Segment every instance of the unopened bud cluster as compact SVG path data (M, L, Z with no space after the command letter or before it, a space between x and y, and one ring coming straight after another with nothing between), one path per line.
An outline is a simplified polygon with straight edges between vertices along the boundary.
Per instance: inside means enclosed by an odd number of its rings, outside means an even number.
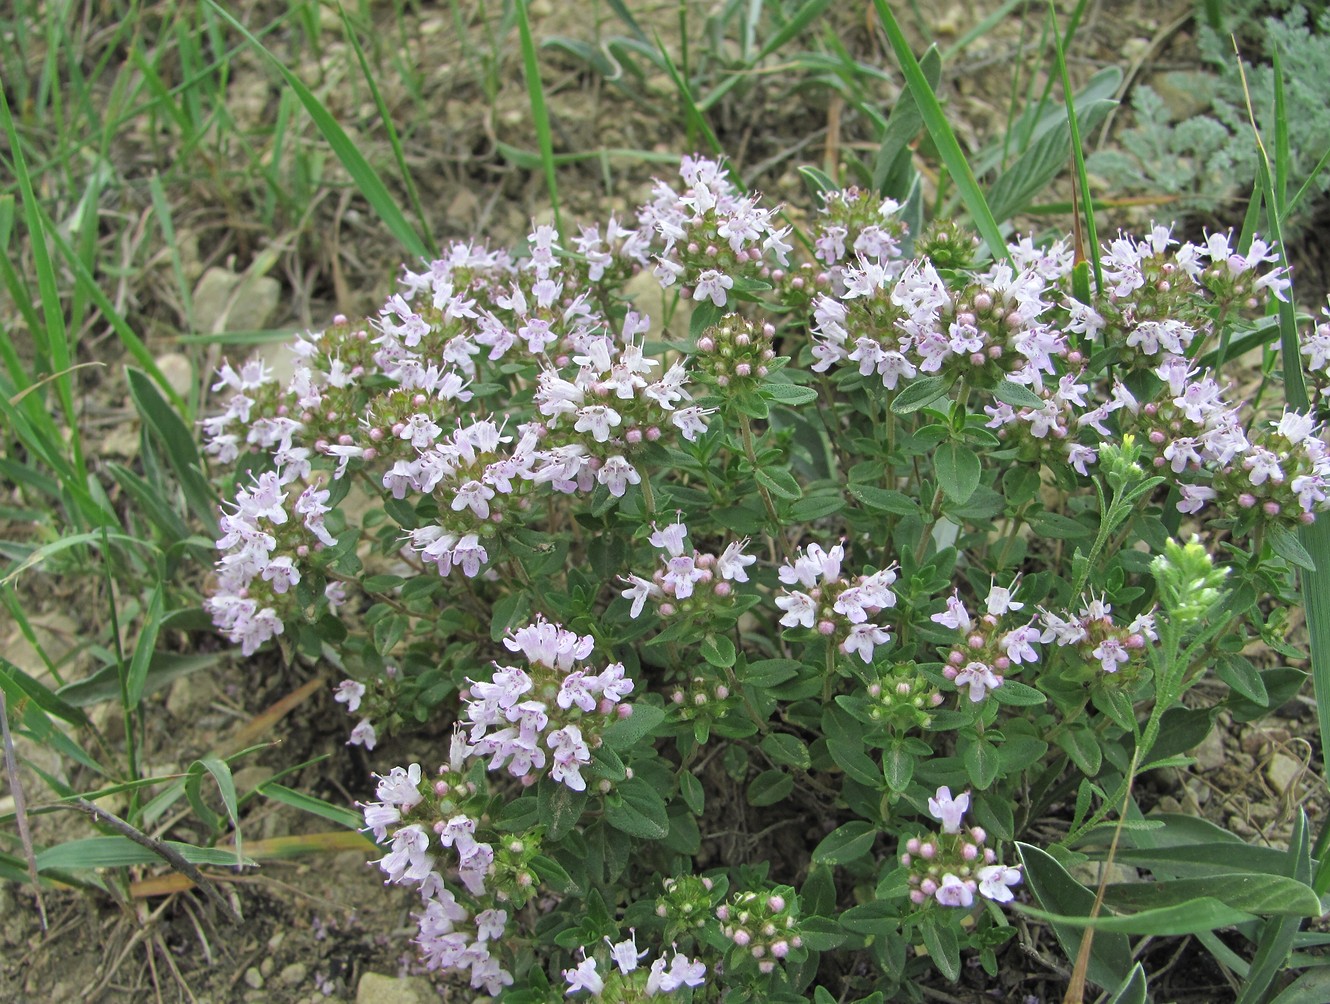
M792 950L802 947L802 938L798 929L797 910L792 891L784 888L768 892L742 891L732 895L730 901L716 908L716 918L721 921L724 936L755 961L760 972L771 973L775 969L777 962L786 958Z
M672 938L703 927L709 918L713 907L714 881L708 877L695 875L684 875L675 877L666 877L662 883L663 891L656 901L655 912L658 917L666 921L668 936Z
M772 345L775 328L769 323L756 323L731 313L719 323L705 330L696 343L697 352L694 358L694 373L701 379L708 380L723 391L733 392L756 387L769 373L776 354Z
M867 714L872 723L889 726L895 731L903 733L913 729L927 729L932 721L932 710L942 704L945 699L941 692L917 671L914 663L902 663L884 673L880 682L869 684L866 691L868 697Z

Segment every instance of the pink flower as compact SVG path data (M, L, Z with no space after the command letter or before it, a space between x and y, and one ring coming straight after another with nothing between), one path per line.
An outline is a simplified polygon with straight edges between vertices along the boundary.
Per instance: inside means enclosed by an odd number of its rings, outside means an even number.
M596 962L593 956L585 956L583 960L576 968L564 970L562 974L570 986L565 995L571 995L580 991L584 991L597 996L604 990L604 981L596 971Z
M935 893L935 897L939 903L945 906L968 908L973 904L973 892L971 884L963 881L953 874L945 873Z
M366 690L365 686L353 680L348 679L341 682L335 689L334 701L346 704L348 713L353 713L358 710L362 698Z
M1009 887L1018 884L1023 880L1019 869L997 864L982 867L977 873L979 880L979 891L984 897L999 902L1010 902L1014 897Z
M936 796L928 800L928 809L931 815L943 823L943 833L959 833L961 820L970 805L970 797L968 792L964 792L953 799L948 785L937 788Z

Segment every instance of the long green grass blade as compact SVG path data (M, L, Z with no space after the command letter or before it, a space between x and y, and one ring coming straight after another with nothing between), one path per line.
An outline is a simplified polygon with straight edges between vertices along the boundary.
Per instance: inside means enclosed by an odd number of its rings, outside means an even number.
M437 257L437 246L423 208L418 192L406 163L404 151L397 131L353 25L343 5L339 1L338 10L343 25L344 35L354 51L364 79L369 89L394 155L400 177L404 185L419 227L419 231L423 236L431 257Z
M1081 204L1084 208L1084 218L1096 293L1103 288L1103 280L1101 258L1091 191L1075 104L1074 93L1067 65L1062 38L1056 29L1056 11L1053 0L1049 0L1049 13L1053 26L1052 36L1056 63L1062 82L1068 127L1070 131L1071 149ZM1072 24L1068 29L1068 35L1072 32L1083 8L1083 3L1078 8Z
M54 386L66 420L73 466L81 480L87 476L70 375L71 360L63 305L60 298L57 276L47 246L47 231L32 184L17 127L10 110L4 89L0 87L0 123L8 139L11 164L17 181L37 279L42 312L41 323L32 329L31 333L47 370L54 378Z
M552 135L537 52L530 26L526 0L516 0L515 8L522 52L524 72L545 180L551 203L555 227L560 236L561 242L565 240L555 168Z
M929 84L886 0L874 0L874 4L925 126L971 217L972 221L987 245L993 258L1010 261L1011 257L996 220L942 109L934 90Z
M319 98L253 34L238 20L215 0L207 0L208 5L239 33L276 68L286 83L297 96L324 138L372 209L412 258L426 259L430 257L429 250L419 234L409 223L379 175Z

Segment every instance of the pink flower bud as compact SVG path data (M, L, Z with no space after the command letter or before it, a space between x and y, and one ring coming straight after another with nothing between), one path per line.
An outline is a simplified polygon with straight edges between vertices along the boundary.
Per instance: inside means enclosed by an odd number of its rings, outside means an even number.
M1281 507L1279 503L1272 500L1264 503L1262 508L1265 513L1270 516L1277 516L1281 511Z
M786 901L782 895L774 894L768 898L767 903L770 910L777 913L783 911L786 907Z
M1256 504L1256 500L1255 496L1249 493L1243 493L1238 496L1237 501L1242 508L1251 508Z
M834 622L825 619L818 622L817 627L818 632L824 636L830 636L834 634L836 630L836 626Z
M926 896L931 896L937 890L937 884L932 878L926 878L921 883L918 891L922 893Z
M740 947L745 947L749 945L751 941L751 935L745 930L741 928L734 932L733 939L734 943Z

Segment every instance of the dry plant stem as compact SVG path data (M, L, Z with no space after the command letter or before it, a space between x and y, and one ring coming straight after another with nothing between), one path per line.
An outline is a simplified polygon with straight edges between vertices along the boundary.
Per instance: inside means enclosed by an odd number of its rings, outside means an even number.
M7 706L4 692L0 689L0 729L3 733L5 767L13 797L16 820L38 908L41 928L44 933L48 930L48 921L41 890L26 810L26 806L7 717Z
M1102 908L1109 870L1114 861L1120 837L1126 817L1140 753L1139 745L1134 753L1128 770L1119 819L1115 827L1108 854L1102 865L1094 902L1089 915L1091 921L1098 917ZM1084 931L1072 973L1071 980L1062 1004L1083 1004L1086 980L1094 932L1094 928L1090 926Z
M161 857L174 868L190 878L233 923L243 923L243 918L236 907L218 892L202 873L191 863L176 851L162 842L154 839L115 815L80 797L70 804L93 817L95 821L105 824L127 838Z

